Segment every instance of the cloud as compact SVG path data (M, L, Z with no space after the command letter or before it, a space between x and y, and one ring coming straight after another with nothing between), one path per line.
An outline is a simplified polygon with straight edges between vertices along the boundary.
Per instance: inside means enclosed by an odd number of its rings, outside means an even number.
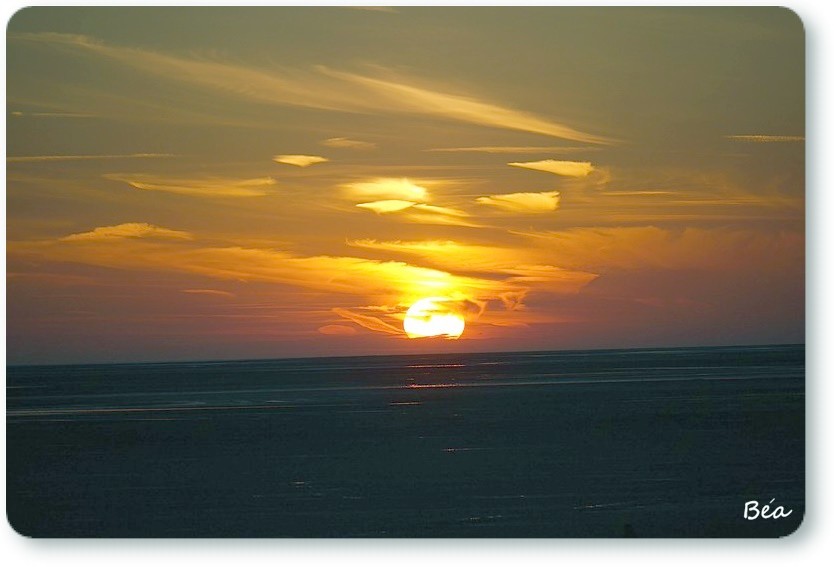
M452 267L458 268L463 267L469 271L495 272L507 267L512 266L526 258L530 262L534 261L525 250L492 245L468 244L450 240L394 241L380 241L373 239L357 239L347 241L348 245L355 247L374 250L379 250L417 257L434 265L448 269Z
M401 200L383 200L356 204L357 207L369 209L379 214L401 211L417 204L413 202Z
M273 158L275 162L303 167L308 167L308 166L329 161L328 159L320 156L304 155L278 155Z
M343 308L332 308L334 313L363 327L373 331L386 333L393 335L400 335L405 334L403 330L391 324L384 321L378 317L360 314Z
M322 141L321 144L329 147L338 148L344 148L358 150L370 150L374 149L378 146L374 143L342 137L337 137L335 138L330 138Z
M265 188L275 185L275 180L270 177L245 179L212 177L206 178L168 178L149 175L131 174L106 174L104 178L124 182L137 189L148 191L158 191L198 197L248 197L263 196L268 194Z
M426 201L430 195L425 187L415 184L404 178L378 178L369 181L355 182L343 184L342 188L350 197L364 199L369 198L379 200L399 200Z
M423 150L429 152L447 152L452 153L467 152L490 153L498 154L509 153L541 153L545 152L552 153L573 153L598 150L600 148L589 146L564 147L556 146L478 146L474 147L463 147L435 148Z
M464 217L469 216L467 212L457 209L420 203L414 205L414 208L426 212L457 217Z
M8 242L10 258L46 261L161 273L169 272L191 274L214 279L277 284L294 287L316 294L336 294L362 298L362 304L394 307L336 309L334 313L363 327L378 332L401 335L400 325L404 308L425 297L446 297L459 303L460 311L472 314L484 313L487 303L508 306L531 320L520 301L531 292L550 294L575 294L596 277L593 273L555 267L542 261L548 254L531 246L532 256L522 248L508 248L468 245L447 241L413 242L353 242L355 246L392 252L398 251L423 259L418 264L390 259L378 260L354 256L302 256L281 250L235 246L203 246L185 233L141 223L102 228L56 240ZM224 292L210 288L187 289L182 292L197 295L226 296ZM482 321L507 320L484 314Z
M505 277L506 281L514 283L537 284L538 289L552 293L575 293L598 276L593 273L572 269L563 269L542 263L553 257L548 251L525 245L516 247L491 245L471 244L448 240L404 241L378 241L371 238L348 241L349 246L375 250L380 250L417 257L429 265L449 270L464 268L469 272L491 273L491 277ZM498 294L494 297L506 302L514 296L517 303L528 292L529 288L517 288Z
M355 206L373 211L378 214L403 213L402 218L407 221L427 224L450 225L455 226L478 227L482 226L463 219L470 215L464 211L458 209L394 199L360 203Z
M505 107L481 100L471 95L452 94L429 88L392 80L373 78L352 73L340 72L322 68L322 71L331 76L363 86L376 95L375 104L395 111L434 115L469 123L529 132L586 143L601 144L612 144L615 140L579 131L568 126L547 120L529 113Z
M734 141L761 143L797 142L804 142L805 138L802 136L774 135L728 135L724 138Z
M184 289L180 291L183 293L199 295L205 295L225 297L234 298L235 296L233 293L225 291L212 289Z
M55 155L33 156L17 156L7 157L7 162L30 162L53 161L99 160L128 159L170 158L175 156L172 154L137 153L135 154L94 155Z
M38 33L9 33L7 39L50 45L56 48L113 60L148 74L221 92L229 96L262 103L352 112L374 113L385 112L435 116L471 124L529 132L590 144L613 144L614 140L580 131L566 125L522 111L483 100L469 93L451 94L443 87L418 86L410 79L383 79L329 69L322 66L309 70L271 68L264 70L205 59L179 57L142 49L114 46L83 35L42 32Z
M567 268L580 268L598 271L654 269L673 270L724 270L737 271L767 264L775 268L779 265L799 261L804 257L804 240L801 232L719 228L686 228L679 231L650 226L631 227L600 227L578 228L553 232L536 232L522 233L533 239L532 243L548 251L552 262Z
M179 57L142 49L115 46L84 35L43 32L39 33L18 33L8 34L11 41L24 41L53 46L73 53L91 55L117 62L150 75L221 92L229 96L262 103L284 105L333 110L359 110L366 106L337 91L333 91L334 83L319 73L285 69L272 69L268 71L206 59Z
M33 112L13 111L9 114L15 117L49 118L93 118L97 116L92 114L72 112Z
M187 232L168 229L145 223L124 223L119 225L98 227L88 232L72 234L61 238L62 241L89 241L134 238L181 239L192 240L192 235Z
M343 325L338 325L330 324L318 328L317 331L322 334L327 335L346 336L350 336L355 335L359 332L354 328Z
M406 298L414 299L428 295L447 295L458 293L467 297L490 296L510 290L502 282L489 279L455 275L451 272L409 264L405 262L346 256L299 256L288 252L266 248L247 248L239 246L199 246L187 241L189 234L138 223L132 223L127 226L103 227L95 231L51 241L10 242L8 246L10 253L62 262L70 262L114 268L137 270L161 270L195 274L222 280L262 282L292 285L303 289L367 297L371 303L396 304Z
M608 191L600 192L600 195L617 197L618 196L664 196L675 195L676 193L672 191L648 190L643 190L629 191Z
M511 166L552 173L563 176L576 177L584 177L590 174L594 169L590 162L585 162L563 161L549 159L532 162L512 162L507 164Z
M383 6L348 6L343 8L355 10L368 11L388 13L398 13L398 10L393 7Z
M553 211L558 208L560 200L560 193L556 191L535 193L527 192L480 197L476 199L478 203L495 207L511 212L522 213L543 213Z

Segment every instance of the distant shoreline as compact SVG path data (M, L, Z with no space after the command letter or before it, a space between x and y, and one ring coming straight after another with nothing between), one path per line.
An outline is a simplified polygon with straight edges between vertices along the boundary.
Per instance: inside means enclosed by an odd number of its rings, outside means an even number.
M721 349L731 350L736 349L764 349L805 347L806 343L750 344L746 345L709 345L661 347L612 348L535 350L525 351L489 351L408 353L404 354L371 354L316 356L308 356L243 359L196 359L161 361L80 362L68 363L38 363L6 364L6 370L21 368L127 366L137 366L141 365L154 366L192 364L213 364L258 363L287 361L330 360L364 358L398 358L431 356L446 357L477 355L528 355L557 353L565 355L586 353L625 352L636 352L645 353L656 351L695 350L704 349L716 350Z

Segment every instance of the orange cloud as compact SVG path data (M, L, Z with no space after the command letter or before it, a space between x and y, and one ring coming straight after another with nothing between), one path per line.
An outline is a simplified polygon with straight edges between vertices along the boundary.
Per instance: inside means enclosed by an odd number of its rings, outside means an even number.
M378 241L370 239L348 241L349 245L362 248L392 252L417 257L430 265L445 269L457 269L464 265L469 272L489 273L506 278L504 283L523 284L528 287L515 287L489 296L511 304L520 301L532 286L541 292L576 294L586 285L596 278L598 274L572 269L565 269L543 264L553 256L549 252L529 246L510 247L506 246L467 244L448 240L444 241Z
M338 315L363 327L373 331L394 335L401 335L405 332L398 327L384 321L379 317L364 315L342 308L334 308L332 311Z

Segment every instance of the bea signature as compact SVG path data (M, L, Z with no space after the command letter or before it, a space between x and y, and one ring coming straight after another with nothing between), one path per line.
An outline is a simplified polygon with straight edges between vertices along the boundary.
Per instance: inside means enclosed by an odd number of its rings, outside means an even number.
M752 500L745 503L744 512L744 518L747 520L755 520L759 518L764 519L777 519L789 517L793 511L792 509L786 511L784 507L780 505L771 510L770 505L774 503L775 497L759 509L759 502L755 500Z

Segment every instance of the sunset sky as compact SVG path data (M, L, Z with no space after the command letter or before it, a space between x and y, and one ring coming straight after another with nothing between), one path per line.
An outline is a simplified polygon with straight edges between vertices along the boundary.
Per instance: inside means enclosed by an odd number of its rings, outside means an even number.
M152 361L310 356L785 343L804 343L804 33L798 17L779 8L152 8L29 8L14 15L7 32L7 352L9 363ZM433 297L467 325L460 338L409 338L403 330L405 313L417 300Z

